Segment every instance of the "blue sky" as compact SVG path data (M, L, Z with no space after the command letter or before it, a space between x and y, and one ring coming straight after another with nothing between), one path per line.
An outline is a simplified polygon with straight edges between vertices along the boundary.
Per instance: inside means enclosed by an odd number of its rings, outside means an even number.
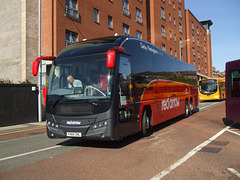
M199 21L207 20L209 19L214 23L210 28L211 32L212 48L212 62L213 66L215 66L217 70L221 71L225 71L225 62L233 60L240 59L240 0L227 0L229 1L223 0L185 0L185 9L189 9Z

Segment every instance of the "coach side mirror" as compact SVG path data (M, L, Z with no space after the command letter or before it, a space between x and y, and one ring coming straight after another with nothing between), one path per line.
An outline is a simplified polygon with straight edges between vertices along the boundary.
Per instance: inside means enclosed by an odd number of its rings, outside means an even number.
M107 68L109 69L113 69L114 68L115 60L115 51L113 50L109 50L107 53Z

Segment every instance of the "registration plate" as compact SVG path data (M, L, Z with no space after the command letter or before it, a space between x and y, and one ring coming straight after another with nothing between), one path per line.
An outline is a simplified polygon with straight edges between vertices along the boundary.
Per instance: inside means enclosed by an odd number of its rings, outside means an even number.
M80 132L67 132L66 136L67 134L67 137L82 137L82 133Z

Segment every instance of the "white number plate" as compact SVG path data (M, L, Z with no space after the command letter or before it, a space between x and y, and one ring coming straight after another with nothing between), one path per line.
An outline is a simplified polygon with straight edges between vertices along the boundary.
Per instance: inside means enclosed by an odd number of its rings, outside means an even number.
M82 137L82 136L81 132L67 132L67 137Z

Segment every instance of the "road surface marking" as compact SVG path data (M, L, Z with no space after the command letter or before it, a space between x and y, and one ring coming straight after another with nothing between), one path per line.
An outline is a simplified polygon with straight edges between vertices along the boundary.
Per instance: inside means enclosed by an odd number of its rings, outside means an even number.
M16 126L12 126L0 127L0 131L14 129L29 127L26 125L14 125Z
M236 169L231 168L227 168L227 169L238 177L240 177L240 173L235 170Z
M200 111L205 109L209 107L210 106L214 106L216 104L220 104L224 102L215 102L217 103L210 104L206 106L199 108Z
M240 134L239 133L232 130L227 130L227 131L237 135L240 136Z
M182 164L186 161L196 153L202 149L202 148L210 143L221 135L225 132L231 127L227 126L209 139L204 142L193 149L187 153L184 157L180 159L176 162L152 178L150 179L153 180L158 180L162 178L168 174L176 168Z
M35 128L24 130L16 131L4 133L0 133L0 137L1 135L5 135L12 134L22 132L34 130L46 128L44 127L37 127L39 128Z
M29 152L16 155L3 158L0 159L0 162L3 161L15 158L24 156L40 152L56 148L61 147L63 147L61 145L57 145L55 146L54 146L46 148L33 151Z

